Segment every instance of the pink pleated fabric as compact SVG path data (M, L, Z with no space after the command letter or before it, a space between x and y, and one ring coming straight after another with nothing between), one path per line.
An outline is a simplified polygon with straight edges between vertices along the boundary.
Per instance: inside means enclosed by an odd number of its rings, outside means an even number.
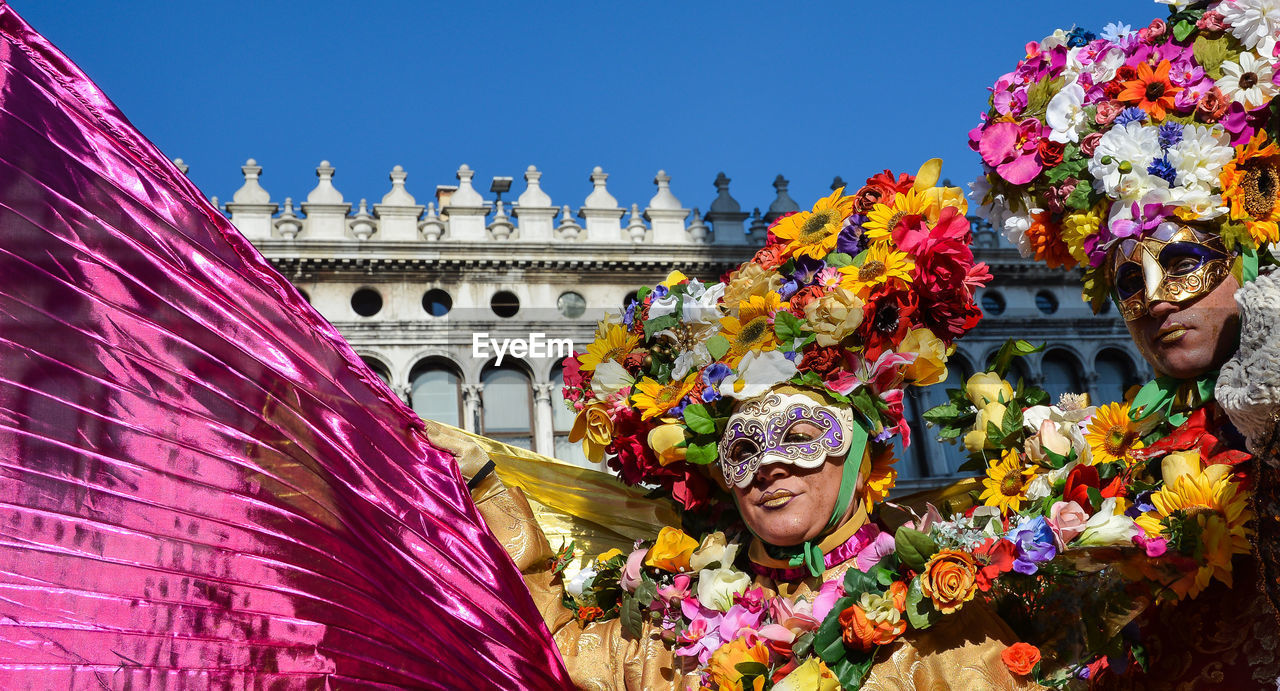
M0 688L334 688L553 689L568 686L562 663L515 567L479 517L452 458L429 443L416 416L371 373L340 337L68 59L0 3Z

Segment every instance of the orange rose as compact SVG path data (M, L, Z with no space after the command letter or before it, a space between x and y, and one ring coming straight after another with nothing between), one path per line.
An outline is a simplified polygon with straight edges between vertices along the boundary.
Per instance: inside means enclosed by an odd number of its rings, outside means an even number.
M935 607L944 614L950 614L961 608L964 603L972 599L976 591L977 566L972 556L967 552L945 549L934 554L929 560L920 576L922 590L924 594L930 597Z
M1023 642L1018 642L1006 648L1001 654L1001 658L1010 671L1016 675L1029 675L1041 659L1041 654L1037 647Z
M676 528L666 526L661 529L655 543L645 560L646 565L670 572L677 573L689 570L690 557L699 546L699 542Z
M720 689L743 689L744 673L738 666L746 663L757 663L766 667L770 658L769 649L762 640L750 647L747 643L747 638L743 636L721 646L714 651L708 664L707 673L711 681ZM757 688L763 685L764 677L760 675L755 682Z
M903 582L894 582L887 593L881 594L864 593L858 603L846 608L838 617L846 647L868 652L876 646L891 643L905 632L908 624L903 617L907 588Z

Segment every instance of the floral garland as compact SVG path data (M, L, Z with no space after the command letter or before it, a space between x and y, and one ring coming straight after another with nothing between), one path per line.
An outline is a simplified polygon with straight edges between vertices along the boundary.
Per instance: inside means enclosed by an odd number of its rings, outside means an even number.
M970 135L971 146L982 155L985 172L971 187L979 212L1021 249L1022 254L1053 266L1085 268L1085 297L1099 310L1108 290L1101 269L1107 250L1122 238L1145 236L1166 220L1212 222L1228 247L1256 251L1280 240L1280 149L1272 103L1280 88L1279 5L1273 0L1224 0L1220 2L1161 1L1170 6L1171 15L1134 32L1126 25L1109 24L1098 34L1078 28L1027 44L1025 59L993 84L989 110Z
M928 161L915 176L885 172L874 176L852 197L838 190L808 211L784 216L771 225L766 246L720 282L707 284L675 272L657 286L642 289L623 314L602 321L586 351L566 361L564 396L577 414L569 439L582 442L591 461L605 459L627 484L659 485L687 510L706 509L715 488L701 469L717 461L717 441L736 400L747 400L785 382L821 391L855 409L877 443L899 434L909 444L909 426L903 416L904 387L942 381L950 343L977 324L981 316L973 292L991 278L985 264L974 261L966 203L958 188L936 187L941 161ZM885 497L897 473L884 466L870 478L870 501Z

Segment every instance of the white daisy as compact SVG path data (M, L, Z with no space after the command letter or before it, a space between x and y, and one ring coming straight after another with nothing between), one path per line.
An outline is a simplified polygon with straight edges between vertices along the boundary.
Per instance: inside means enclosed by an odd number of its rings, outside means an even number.
M1234 156L1234 151L1230 144L1229 136L1221 126L1189 125L1183 128L1182 140L1168 150L1168 160L1177 172L1176 183L1185 188L1203 188L1206 192L1217 188L1221 170Z
M1227 61L1222 63L1223 76L1217 80L1216 86L1229 98L1244 105L1246 109L1252 110L1265 104L1280 91L1272 81L1274 72L1270 63L1251 52L1244 52L1239 55L1238 62Z
M1057 142L1079 142L1080 131L1088 124L1088 118L1084 108L1085 91L1076 81L1057 92L1048 103L1045 116L1045 122L1052 130L1048 139Z
M1275 38L1280 28L1280 0L1237 0L1233 2L1222 2L1217 7L1217 11L1222 14L1224 21L1230 28L1230 33L1251 49L1257 48L1264 39Z
M1147 175L1147 169L1160 149L1157 127L1146 127L1137 122L1131 122L1119 127L1114 127L1103 135L1087 167L1094 180L1094 188L1115 199L1121 198L1117 191L1125 178L1136 174ZM1127 165L1129 169L1127 173L1120 170ZM1127 184L1127 188L1132 188L1132 184Z
M1129 24L1123 24L1116 22L1106 24L1098 36L1105 40L1118 43L1134 33Z

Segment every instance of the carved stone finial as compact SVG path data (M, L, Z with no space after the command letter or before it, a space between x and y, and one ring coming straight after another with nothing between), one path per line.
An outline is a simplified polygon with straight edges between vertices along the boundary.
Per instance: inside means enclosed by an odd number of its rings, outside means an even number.
M327 160L322 160L320 164L316 169L318 180L317 186L308 194L307 202L314 204L340 204L344 203L343 195L335 188L332 181L336 171Z
M255 159L249 158L241 169L244 179L244 183L241 188L234 193L232 203L237 204L270 204L270 195L258 182L263 169L257 163Z

